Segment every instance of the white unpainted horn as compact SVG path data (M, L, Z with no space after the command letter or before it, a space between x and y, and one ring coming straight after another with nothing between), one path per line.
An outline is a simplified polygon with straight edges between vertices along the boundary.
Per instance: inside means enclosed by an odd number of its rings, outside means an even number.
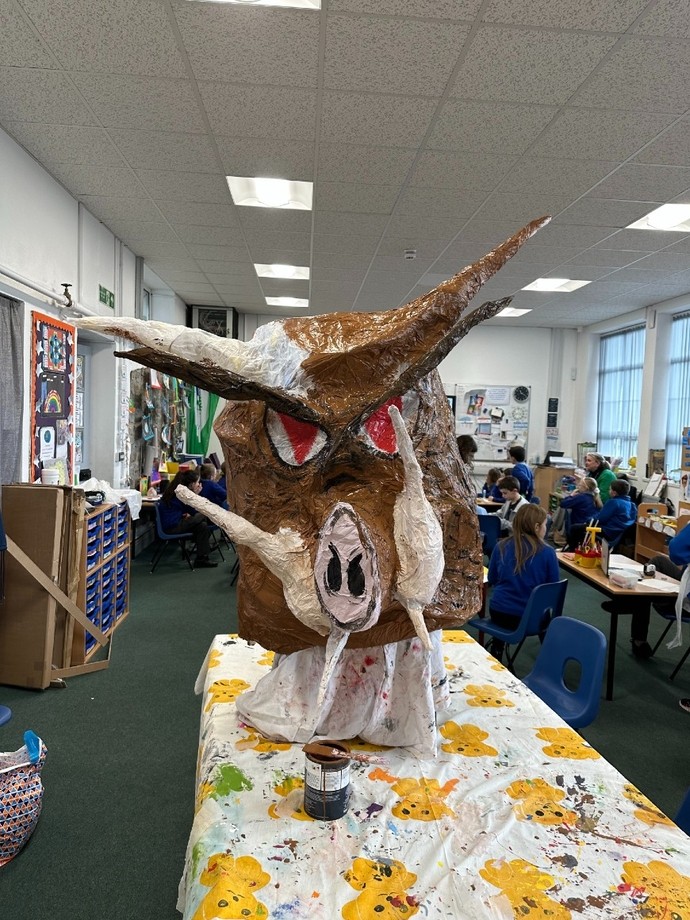
M330 622L323 612L314 588L314 579L310 556L299 534L289 529L281 529L275 534L266 533L241 517L212 503L196 494L184 486L180 485L174 490L181 501L203 514L210 520L222 528L234 542L252 549L271 572L281 580L286 602L293 615L309 628L323 636L330 632Z
M389 413L396 435L398 451L403 465L405 479L404 490L397 496L394 509L394 535L399 564L396 596L408 613L418 636L427 649L431 650L431 642L423 617L423 610L432 601L442 577L445 565L442 528L424 492L422 473L409 435L397 407L391 405Z

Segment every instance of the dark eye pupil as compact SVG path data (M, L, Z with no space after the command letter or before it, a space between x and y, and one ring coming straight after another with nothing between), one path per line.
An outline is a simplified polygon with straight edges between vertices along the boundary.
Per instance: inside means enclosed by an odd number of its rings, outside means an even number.
M364 574L361 568L361 564L362 554L359 554L351 560L348 566L348 588L351 595L358 597L364 594L365 586Z
M326 577L328 588L335 592L339 591L342 585L342 575L340 558L338 554L337 550L333 544L329 544L329 548L332 554L327 567Z

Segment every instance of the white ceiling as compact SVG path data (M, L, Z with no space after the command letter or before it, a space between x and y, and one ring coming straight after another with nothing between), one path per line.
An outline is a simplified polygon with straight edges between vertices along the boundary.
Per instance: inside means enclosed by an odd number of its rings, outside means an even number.
M515 295L513 306L533 309L515 324L562 327L595 323L690 291L690 235L623 228L663 202L690 202L690 0L324 0L321 12L179 0L1 0L0 124L188 303L232 306L243 312L270 313L263 297L284 294L310 298L310 312L385 309L414 298L488 250L527 221L548 212L555 218L483 291L483 299ZM235 207L225 181L225 174L275 176L314 181L314 212ZM311 282L257 279L254 262L311 265ZM546 274L593 281L573 294L522 292L522 286ZM417 249L415 261L404 261L405 249Z

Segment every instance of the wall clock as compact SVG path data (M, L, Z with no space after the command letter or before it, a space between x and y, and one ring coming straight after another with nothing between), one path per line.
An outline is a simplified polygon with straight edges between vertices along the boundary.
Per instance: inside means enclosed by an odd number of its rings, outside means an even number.
M526 402L529 398L530 392L528 387L524 386L516 386L513 391L513 399L517 402L521 403Z

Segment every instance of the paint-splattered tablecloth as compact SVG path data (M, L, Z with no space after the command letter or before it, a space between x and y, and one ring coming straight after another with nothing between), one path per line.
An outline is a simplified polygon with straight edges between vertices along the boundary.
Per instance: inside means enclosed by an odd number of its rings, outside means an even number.
M229 635L215 637L196 686L203 691L196 815L190 836L178 906L185 920L220 918L386 920L409 918L596 918L690 918L690 839L579 736L461 630L444 634L444 651L453 705L440 719L436 760L420 761L401 748L382 751L386 764L352 764L352 795L348 815L335 822L312 821L303 811L304 754L299 745L269 742L239 722L233 700L271 668L272 654ZM373 751L373 747L354 742L353 750Z

